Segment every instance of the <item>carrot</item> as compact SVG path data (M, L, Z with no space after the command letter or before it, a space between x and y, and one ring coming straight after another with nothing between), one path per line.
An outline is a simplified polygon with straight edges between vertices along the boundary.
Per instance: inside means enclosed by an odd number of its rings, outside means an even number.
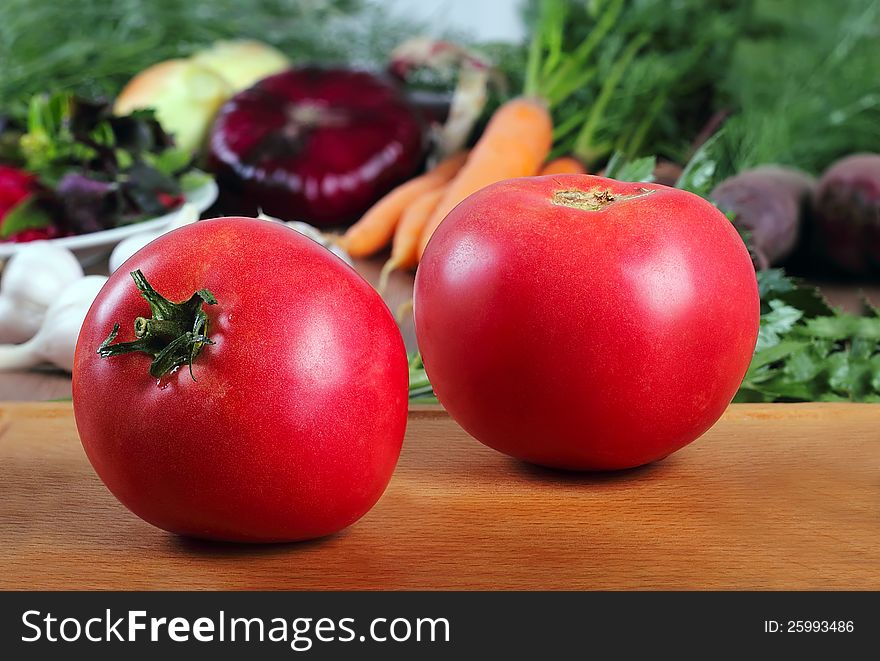
M446 158L431 170L396 187L373 205L360 220L348 229L338 242L351 256L356 258L368 256L382 249L390 241L403 212L409 205L424 193L442 186L455 176L467 158L467 152L459 152Z
M466 197L486 186L508 178L534 175L547 158L552 144L552 120L544 102L535 98L519 97L507 102L496 110L465 164L452 180L437 207L428 220L420 238L418 254L420 258L432 234L450 211Z
M582 163L577 158L567 156L554 159L544 164L538 175L571 174L585 174L586 170Z
M446 186L425 193L410 205L403 214L394 235L390 257L383 267L380 275L378 291L383 292L387 284L391 272L397 269L416 267L418 260L418 249L420 237L429 218L436 208L446 191Z

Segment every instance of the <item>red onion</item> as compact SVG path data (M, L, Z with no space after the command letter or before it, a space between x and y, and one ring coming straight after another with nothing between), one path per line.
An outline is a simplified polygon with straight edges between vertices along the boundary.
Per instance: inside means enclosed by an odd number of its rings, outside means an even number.
M217 174L220 183L251 205L272 216L288 220L299 220L323 227L351 223L391 188L413 175L423 160L424 137L420 118L398 87L384 78L364 71L312 68L292 69L265 79L233 97L221 109L211 131L209 146L209 168Z

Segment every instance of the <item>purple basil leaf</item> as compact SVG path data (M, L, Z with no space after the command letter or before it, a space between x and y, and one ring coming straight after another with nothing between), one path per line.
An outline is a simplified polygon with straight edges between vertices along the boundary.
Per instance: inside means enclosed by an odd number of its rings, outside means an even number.
M163 174L154 168L142 162L136 162L127 172L127 179L122 186L126 199L131 200L134 213L138 211L151 216L164 214L169 210L159 199L159 194L178 195L182 192L179 183L172 177Z
M62 209L64 229L78 234L92 232L115 227L117 218L121 211L121 200L117 184L93 179L78 173L69 173L61 179L55 191Z

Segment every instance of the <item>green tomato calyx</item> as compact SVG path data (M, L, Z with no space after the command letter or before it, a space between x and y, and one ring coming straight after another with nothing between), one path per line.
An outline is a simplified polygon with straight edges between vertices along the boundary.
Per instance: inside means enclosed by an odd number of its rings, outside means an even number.
M115 323L109 335L97 349L99 357L106 358L134 352L146 353L154 358L150 366L150 375L159 379L181 365L187 364L193 381L192 364L204 346L214 344L208 336L208 318L202 304L215 305L218 300L206 289L199 290L184 302L174 303L156 292L139 269L130 273L142 297L149 303L152 318L137 317L134 321L135 341L114 343L119 331L119 324Z

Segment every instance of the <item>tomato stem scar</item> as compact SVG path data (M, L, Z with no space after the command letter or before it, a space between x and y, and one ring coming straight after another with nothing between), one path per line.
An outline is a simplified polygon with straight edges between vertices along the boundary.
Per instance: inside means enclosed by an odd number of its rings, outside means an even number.
M609 189L599 189L590 191L574 190L561 190L554 193L551 201L554 204L587 211L599 211L615 202L623 201L644 196L654 192L648 189L641 189L641 193L622 195L614 195Z

